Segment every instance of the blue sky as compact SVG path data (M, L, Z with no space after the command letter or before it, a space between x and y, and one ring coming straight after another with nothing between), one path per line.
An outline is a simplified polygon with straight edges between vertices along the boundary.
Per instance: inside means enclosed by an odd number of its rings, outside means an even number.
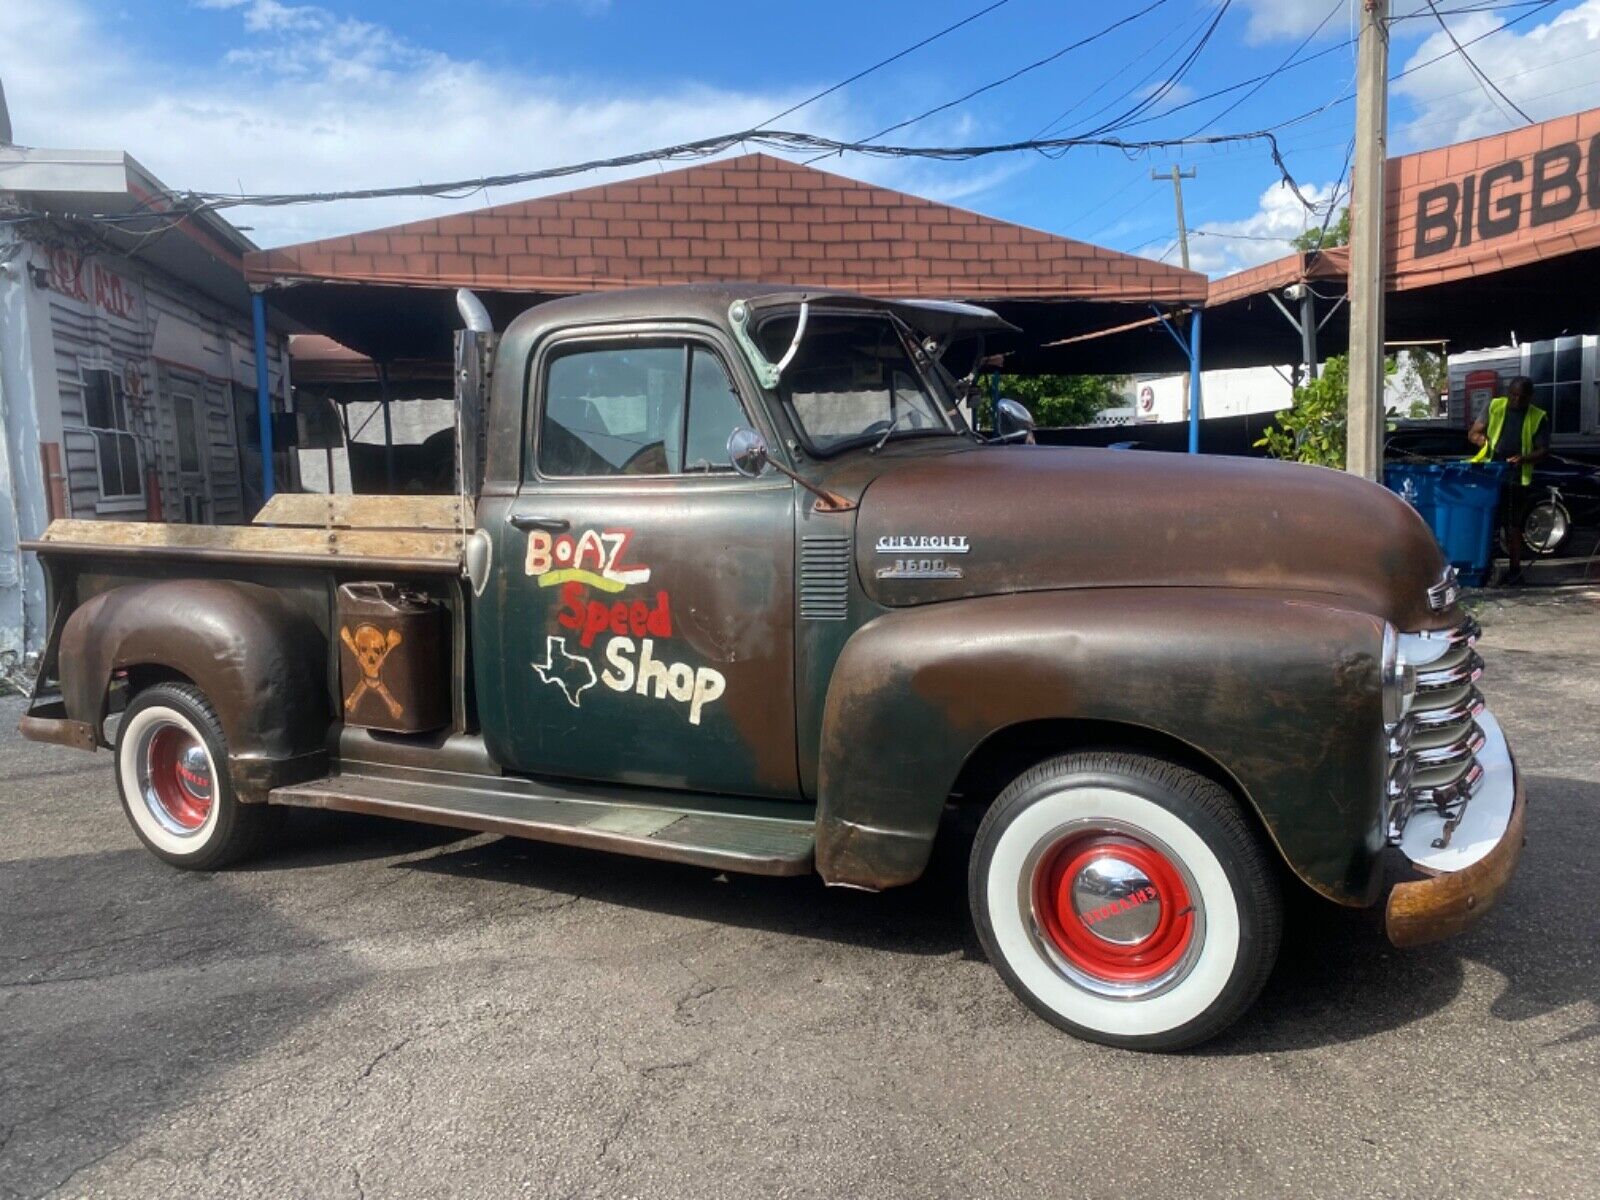
M18 140L24 144L126 149L175 187L293 191L416 182L554 165L745 128L972 13L993 0L810 0L805 4L666 2L659 0L481 0L472 6L416 2L295 4L285 0L5 0L0 5L0 63ZM1117 151L1075 150L1056 160L1029 154L960 164L846 157L819 165L1059 233L1175 262L1171 188L1148 177L1176 162L1199 173L1184 185L1195 266L1216 274L1281 254L1308 218L1259 144L1153 153L1130 160ZM1341 173L1351 128L1352 0L1232 0L1192 69L1128 136L1159 137L1263 128L1328 104L1327 110L1281 132L1288 166L1308 194L1325 201ZM1005 141L1034 136L1062 114L1068 133L1094 123L1096 109L1116 113L1163 83L1222 6L1221 0L1168 0L1100 41L894 135L918 145ZM960 30L782 120L785 127L856 139L961 95L1147 6L1152 0L1087 5L1048 0L1010 0ZM1600 104L1600 0L1560 0L1469 47L1474 60L1536 119ZM1391 152L1434 146L1521 123L1453 57L1410 75L1391 90ZM615 178L616 173L493 193L464 203L420 199L234 212L264 246L333 234ZM1398 0L1390 60L1394 72L1450 49L1435 19L1414 0ZM1436 0L1443 11L1495 7L1446 17L1463 42L1534 9L1497 0ZM1224 114L1242 92L1167 111L1282 64L1309 35L1304 54L1329 53L1281 76Z

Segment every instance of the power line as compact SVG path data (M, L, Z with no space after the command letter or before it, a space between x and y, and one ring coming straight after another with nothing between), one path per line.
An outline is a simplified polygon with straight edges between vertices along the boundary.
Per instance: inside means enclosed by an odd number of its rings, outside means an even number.
M1439 26L1478 80L1486 95L1494 104L1496 96L1524 119L1529 124L1534 124L1533 119L1496 85L1467 53L1439 11L1434 0L1426 0L1429 8L1437 20Z
M769 126L799 110L895 62L1007 4L1011 0L996 0L985 7L882 60L772 116L760 123L762 127Z
M1158 104L1182 82L1210 41L1231 6L1232 0L1222 0L1213 19L1184 59L1180 62L1173 74L1148 96L1122 114L1106 122L1089 132L1088 136L1100 135L1122 127L1138 116L1149 111Z
M1290 54L1273 70L1260 78L1252 88L1236 99L1220 112L1214 115L1193 132L1199 133L1211 127L1250 99L1269 83L1291 67L1295 60L1322 31L1336 14L1345 7L1345 0L1334 0L1333 5L1317 25Z
M1296 240L1291 236L1278 236L1256 235L1201 229L1189 230L1189 237L1208 237L1259 242L1269 242L1273 243L1290 242Z
M1290 70L1305 66L1331 54L1341 51L1354 43L1353 39L1329 46L1304 58L1271 71L1256 75L1173 106L1161 113L1128 124L1141 125L1173 115L1179 112L1261 82L1269 81Z
M1308 65L1330 54L1341 51L1356 44L1353 38L1325 48L1285 67L1248 78L1175 106L1159 114L1128 123L1124 128L1130 128L1150 123L1264 80L1268 80L1283 72ZM1522 23L1556 4L1559 0L1526 0L1518 4L1485 6L1481 11L1489 11L1493 8L1527 7L1528 11L1464 42L1462 46L1470 46ZM1292 126L1353 99L1353 95L1346 93L1318 107L1269 127L1276 131ZM1416 64L1390 76L1388 82L1393 83L1409 75L1452 57L1455 51L1451 50Z
M1039 139L989 144L928 146L882 145L844 141L808 133L768 130L747 130L630 154L534 170L440 182L334 191L287 193L236 193L193 191L173 195L171 208L138 216L140 220L167 216L181 221L197 213L236 207L274 207L345 200L427 196L454 200L490 189L649 163L702 160L741 146L755 145L789 153L819 151L826 154L854 153L883 158L921 158L946 162L965 161L1001 154L1067 149L1077 147L1117 149L1128 155L1178 147L1266 141L1277 161L1281 161L1273 131L1259 130L1190 138L1163 138L1134 141L1111 136ZM127 222L131 214L60 214L55 215L115 224ZM50 213L30 213L28 218L49 218Z
M1096 32L1071 43L1000 78L984 84L958 97L880 130L864 139L863 143L875 142L879 138L961 104L1012 81L1021 76L1057 60L1067 54L1101 39L1117 29L1130 23L1165 5L1170 0L1155 0L1143 8L1110 24Z
M1137 90L1165 68L1194 34L1200 31L1206 23L1207 12L1201 7L1197 12L1192 28L1185 31L1177 47L1170 51L1147 73L1114 97L1105 101L1085 119L1090 119L1106 111ZM1085 93L1031 135L1037 137L1047 136L1058 128L1068 116L1090 100L1096 97L1106 85L1104 81L1093 89ZM1152 54L1174 34L1186 28L1188 22L1175 23L1145 51L1145 56Z
M1409 67L1389 77L1388 82L1393 83L1409 75L1449 58L1455 53L1464 51L1465 47L1473 45L1499 33L1506 31L1555 5L1559 0L1538 0L1535 6L1528 11L1462 43L1456 41L1456 49L1439 55Z

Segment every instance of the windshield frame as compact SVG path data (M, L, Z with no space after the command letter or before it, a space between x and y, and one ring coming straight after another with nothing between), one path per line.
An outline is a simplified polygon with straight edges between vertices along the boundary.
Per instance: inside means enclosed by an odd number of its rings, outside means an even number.
M793 403L791 389L782 377L769 389L807 456L817 459L828 459L853 450L896 441L930 437L968 437L970 429L913 330L889 308L819 305L810 305L810 317L837 317L886 323L898 339L915 377L941 424L922 428L877 430L849 436L824 447L817 444ZM753 335L758 338L763 327L772 320L798 316L799 303L786 303L769 307L762 306L751 323Z

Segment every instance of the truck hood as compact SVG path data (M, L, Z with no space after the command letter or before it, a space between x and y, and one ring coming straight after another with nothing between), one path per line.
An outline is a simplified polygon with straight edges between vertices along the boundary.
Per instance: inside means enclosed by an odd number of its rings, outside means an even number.
M1425 593L1443 574L1446 563L1426 524L1410 506L1378 485L1333 470L1264 460L1044 446L987 446L960 453L907 460L873 480L862 494L857 525L857 567L868 596L887 606L916 605L982 595L1069 588L1221 587L1308 593L1386 618L1405 630L1447 625L1447 615L1431 611Z

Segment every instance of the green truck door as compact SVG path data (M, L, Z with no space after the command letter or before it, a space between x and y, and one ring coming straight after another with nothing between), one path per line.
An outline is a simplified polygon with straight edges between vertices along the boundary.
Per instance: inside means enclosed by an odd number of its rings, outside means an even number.
M503 702L482 705L491 747L508 768L534 774L742 795L797 798L793 652L793 487L779 476L748 481L727 468L725 445L732 428L751 423L717 347L696 337L657 336L560 342L537 354L530 377L532 418L522 484L497 538L496 571L479 617L497 617Z

